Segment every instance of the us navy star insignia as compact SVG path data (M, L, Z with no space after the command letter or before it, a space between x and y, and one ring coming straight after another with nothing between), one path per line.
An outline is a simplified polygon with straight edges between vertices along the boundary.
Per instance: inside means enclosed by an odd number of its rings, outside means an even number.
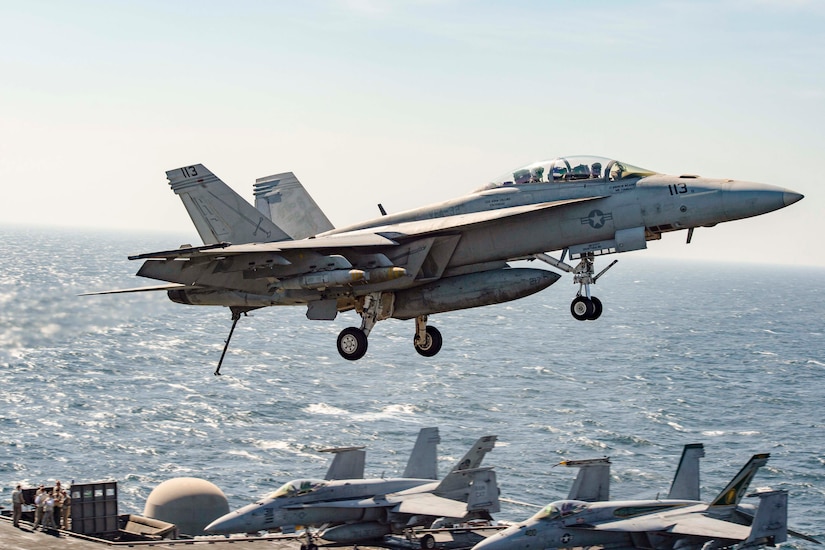
M588 216L580 218L581 224L588 224L592 227L597 229L603 227L607 221L614 219L612 213L604 213L597 209L590 212Z

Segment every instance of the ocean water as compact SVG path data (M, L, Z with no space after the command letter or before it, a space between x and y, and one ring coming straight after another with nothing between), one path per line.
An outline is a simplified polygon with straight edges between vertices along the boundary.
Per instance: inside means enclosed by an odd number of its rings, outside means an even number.
M169 248L191 240L191 236L111 233L0 226L0 503L8 507L13 484L114 479L120 483L120 513L140 513L153 487L179 475L205 478L223 489L234 509L294 478L323 476L329 456L315 451L328 446L367 445L367 476L399 476L420 427L440 427L439 469L445 473L479 435L497 434L500 442L484 463L495 466L503 497L540 504L565 497L576 471L552 466L565 459L612 457L612 498L651 498L667 492L684 443L705 443L701 485L703 497L712 499L753 453L771 452L771 460L751 485L789 490L789 525L825 541L825 270L791 265L763 266L654 260L642 253L617 256L620 261L593 289L606 306L598 322L577 322L568 313L576 288L568 276L540 294L507 304L431 316L446 340L439 356L423 359L411 347L414 322L384 321L372 331L367 357L354 363L339 358L334 345L339 330L359 323L355 313L342 314L335 322L307 321L303 308L271 308L254 312L240 321L219 378L212 374L230 326L228 309L174 305L162 293L77 297L80 292L154 284L133 276L140 263L125 260L128 254ZM498 519L522 519L533 511L505 503ZM792 538L785 548L815 548Z

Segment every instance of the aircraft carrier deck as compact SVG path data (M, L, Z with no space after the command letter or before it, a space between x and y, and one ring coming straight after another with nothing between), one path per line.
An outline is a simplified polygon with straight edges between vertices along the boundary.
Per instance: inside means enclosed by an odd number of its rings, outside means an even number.
M67 531L32 531L30 523L23 521L20 529L14 527L10 518L0 515L0 539L3 550L100 550L107 547L155 548L159 549L184 550L201 547L205 550L298 550L302 540L291 535L272 535L261 537L235 537L231 538L209 537L191 539L147 541L115 542L87 537ZM492 533L495 529L453 530L432 530L436 540L436 548L447 550L470 549L474 544ZM419 548L400 537L394 537L382 548ZM357 545L359 549L368 550L379 547Z

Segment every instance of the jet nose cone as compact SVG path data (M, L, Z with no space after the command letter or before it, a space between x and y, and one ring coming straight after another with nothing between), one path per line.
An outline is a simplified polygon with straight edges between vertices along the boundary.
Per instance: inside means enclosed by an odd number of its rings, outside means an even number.
M784 206L788 206L795 203L804 198L804 195L791 191L786 191L783 195Z
M245 532L249 530L249 526L242 516L234 512L230 512L230 513L220 517L209 524L204 528L204 532L212 534L228 534Z

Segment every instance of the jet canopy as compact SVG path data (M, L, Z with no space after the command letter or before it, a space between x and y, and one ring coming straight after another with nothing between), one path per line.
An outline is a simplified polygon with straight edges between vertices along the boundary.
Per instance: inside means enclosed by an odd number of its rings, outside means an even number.
M656 172L624 163L619 161L597 156L570 156L535 162L508 172L500 176L481 189L488 189L511 185L550 183L562 183L583 180L606 181L614 181L645 177L656 174Z
M313 479L306 479L302 480L294 480L286 483L273 493L269 495L268 499L273 499L298 496L311 493L327 485L328 481Z
M531 518L533 520L544 520L551 521L576 514L588 508L588 502L573 500L563 500L561 501L556 501L546 506Z

